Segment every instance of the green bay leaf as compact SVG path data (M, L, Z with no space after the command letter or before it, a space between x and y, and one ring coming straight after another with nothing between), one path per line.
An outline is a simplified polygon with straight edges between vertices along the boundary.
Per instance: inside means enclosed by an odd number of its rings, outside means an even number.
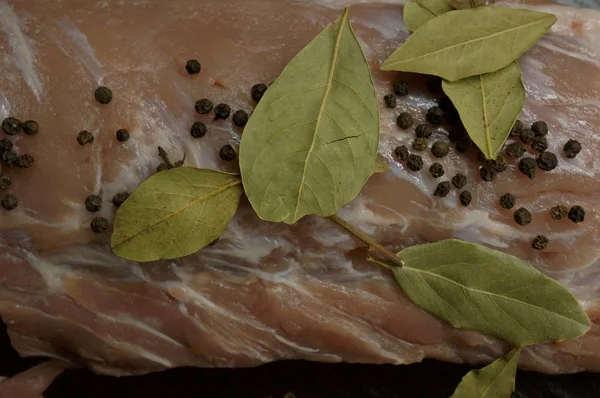
M442 86L445 93L450 99L458 111L461 119L470 137L488 159L495 159L502 148L509 135L510 131L522 109L525 101L525 89L523 85L519 66L515 61L507 66L495 72L469 77L455 82L443 81Z
M413 32L415 31L426 22L442 14L453 10L448 1L446 0L415 0L405 4L403 12L404 23L409 31Z
M439 242L409 247L397 254L405 264L402 268L393 268L396 279L403 290L419 307L458 328L473 330L500 338L515 346L522 346L545 342L560 341L577 337L589 330L590 322L586 314L570 291L517 257L481 246L458 240L447 240Z
M211 170L181 167L157 173L141 184L121 206L116 214L110 245L114 253L127 259L140 262L176 258L192 254L215 240L223 233L238 207L242 189L241 180L238 175Z
M382 155L378 153L375 161L371 175L377 174L386 173L390 171L387 161Z
M380 69L421 73L439 76L450 81L454 81L467 77L496 71L508 65L519 57L539 39L543 36L556 20L555 16L551 14L519 9L490 7L486 6L472 9L458 10L445 13L427 22L410 36L405 43L384 62Z
M240 147L240 168L246 194L258 216L266 221L294 223L309 213L325 217L334 214L338 208L356 197L373 170L379 139L379 120L377 99L369 67L348 19L348 9L334 24L328 26L291 61L261 99L245 128Z
M481 369L470 371L464 376L451 398L509 398L515 387L515 380L517 369L518 359L520 354L521 348L515 348L502 357Z

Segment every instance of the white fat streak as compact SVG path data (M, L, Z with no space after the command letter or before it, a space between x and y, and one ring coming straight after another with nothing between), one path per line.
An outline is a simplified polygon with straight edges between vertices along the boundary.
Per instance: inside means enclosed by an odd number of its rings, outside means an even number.
M25 258L44 280L48 288L49 292L61 294L64 291L63 286L63 280L66 274L70 272L70 267L61 266L57 266L49 262L43 260L37 256L27 251Z
M356 199L347 206L343 207L338 214L342 218L368 235L374 235L376 227L385 227L402 223L403 229L405 232L408 227L407 218L396 212L394 212L399 218L387 217L377 214L368 208L369 200L362 195L359 195Z
M550 39L543 39L538 42L540 46L561 54L565 55L569 57L581 60L596 65L600 65L600 60L587 56L581 52L570 51L566 49L553 44Z
M5 34L9 46L12 50L13 62L20 69L23 78L35 96L38 102L40 102L40 97L43 92L43 87L35 70L34 65L35 60L33 48L29 40L24 34L19 24L19 20L11 5L4 1L0 1L0 27Z
M0 91L0 118L3 119L7 117L11 114L11 108L10 104L3 91Z
M94 50L89 43L86 35L78 29L76 25L67 18L63 18L59 23L59 27L63 30L79 51L77 57L99 86L103 83L103 75L101 66L97 58Z

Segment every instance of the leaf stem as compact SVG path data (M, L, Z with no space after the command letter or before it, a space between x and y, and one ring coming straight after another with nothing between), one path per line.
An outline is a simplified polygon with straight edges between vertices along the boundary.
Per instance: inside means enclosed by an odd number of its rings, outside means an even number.
M400 258L367 235L362 232L357 228L348 223L336 215L334 215L329 217L329 218L365 244L370 247L370 249L380 254L388 260L399 267L403 267L404 263ZM382 263L374 261L379 264L383 265Z

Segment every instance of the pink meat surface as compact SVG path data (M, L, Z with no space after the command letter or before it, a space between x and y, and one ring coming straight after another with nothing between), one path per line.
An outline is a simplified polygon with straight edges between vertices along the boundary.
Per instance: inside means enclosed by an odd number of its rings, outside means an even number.
M379 71L378 66L409 36L402 22L401 1L318 0L298 2L280 0L58 1L0 0L0 120L8 116L39 121L39 135L11 137L18 153L31 153L36 159L32 169L3 169L14 182L10 191L20 200L17 210L0 212L0 315L7 325L13 346L23 355L43 355L83 364L100 373L116 375L138 374L180 366L245 367L283 359L406 364L429 358L483 365L509 349L502 341L471 331L457 330L416 307L402 292L389 272L365 261L366 249L329 220L309 216L292 226L260 222L245 201L218 243L193 255L173 261L138 264L119 258L108 249L110 233L94 234L89 225L94 215L114 219L115 208L110 201L117 192L133 191L160 163L156 147L163 146L175 161L186 155L186 165L234 171L238 164L220 161L217 150L226 143L238 144L242 129L194 112L193 103L201 97L228 104L234 109L253 110L250 87L274 80L288 61L347 6L352 4L351 20L372 68L381 104L381 151L392 171L371 178L359 197L339 211L339 215L393 250L447 238L464 239L519 256L573 291L594 323L587 335L575 340L525 348L519 366L547 373L600 370L600 12L549 5L521 5L527 8L555 13L559 19L549 33L521 59L528 100L521 118L526 124L542 119L549 124L549 149L558 155L560 166L531 180L519 172L514 160L492 183L480 180L476 153L461 154L453 149L441 161L448 179L459 172L465 174L474 202L467 209L459 204L457 189L443 200L432 195L438 182L427 171L434 158L429 151L423 152L426 167L420 172L411 172L391 154L395 146L412 142L413 130L399 130L394 120L401 111L411 111L418 124L440 97L428 92L424 78ZM497 199L506 192L514 194L518 204L531 210L534 222L522 228L513 221L512 212L501 208ZM580 205L588 211L582 224L551 220L547 209L557 204ZM384 108L382 99L398 78L410 79L410 92L395 109ZM115 98L108 106L96 103L93 92L100 85L111 87ZM584 143L578 158L566 159L561 148L569 138ZM85 211L84 200L90 194L101 195L105 203L97 215ZM204 138L192 139L188 130L196 119L206 123L209 130ZM95 143L81 148L75 137L83 128L95 134ZM545 234L551 241L545 251L532 250L531 241L536 234ZM193 57L202 63L202 73L191 77L183 67ZM115 131L127 127L132 139L122 144L115 139ZM436 130L433 139L448 140L446 125Z

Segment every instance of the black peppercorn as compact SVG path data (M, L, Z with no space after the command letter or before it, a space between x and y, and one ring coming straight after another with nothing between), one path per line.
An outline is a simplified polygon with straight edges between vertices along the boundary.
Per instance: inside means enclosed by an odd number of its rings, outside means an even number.
M429 170L431 174L434 178L438 178L444 175L445 172L443 166L439 163L435 162L430 166Z
M94 141L94 137L89 131L83 130L78 134L77 139L78 143L82 146L86 145L87 144L92 144Z
M208 114L213 108L213 102L208 99L204 98L197 101L196 101L194 106L196 113L201 114Z
M228 105L224 104L218 104L214 109L215 116L215 120L224 120L228 118L230 114L231 110L231 109Z
M437 158L441 158L447 155L449 151L449 144L443 141L436 141L432 146L431 151Z
M500 201L499 201L502 208L506 209L510 209L514 207L515 203L515 199L513 195L509 193L506 193L500 197Z
M4 152L12 150L13 146L13 142L8 139L1 139L0 142L0 154L4 153Z
M21 127L24 133L29 136L37 134L39 130L39 126L37 122L32 120L29 120L23 123L22 123Z
M570 140L564 145L563 149L566 157L569 158L575 158L580 152L582 148L580 143L578 141L574 140Z
M407 160L406 165L409 169L413 171L417 171L421 170L424 164L422 158L418 155L410 154Z
M533 239L532 244L532 248L536 249L537 250L543 250L547 245L549 241L547 237L543 235L538 235Z
M10 167L14 165L18 158L18 156L14 151L10 150L11 151L6 151L2 153L1 158L4 164Z
M566 206L562 205L556 205L558 206L553 206L550 210L550 214L552 219L555 220L559 220L567 216L569 210Z
M90 224L91 230L95 233L101 233L105 232L108 228L108 220L102 217L95 217Z
M130 137L130 133L125 129L118 129L116 133L116 137L119 142L123 142L127 141Z
M243 127L247 124L249 117L247 113L243 110L237 110L233 115L232 119L234 124L239 127Z
M520 136L521 133L524 127L522 121L518 120L516 120L515 123L511 129L510 135L513 136Z
M196 59L192 59L187 61L185 67L186 71L191 75L197 74L200 73L201 69L201 65Z
M417 138L413 141L412 145L413 149L418 150L416 151L421 151L427 148L428 144L428 139L426 138Z
M171 167L166 163L162 162L157 166L156 171L159 172L165 171L170 169L173 167Z
M441 181L437 186L434 192L434 196L441 197L446 197L450 191L451 190L451 186L449 181Z
M535 179L536 169L536 162L533 158L527 157L526 158L522 158L519 163L519 170L524 174L531 179Z
M14 161L14 166L18 168L23 168L21 169L30 168L34 163L34 157L28 154L25 154L20 156Z
M548 142L545 136L538 136L533 140L532 144L532 148L536 151L541 153L547 150L548 148Z
M401 146L396 147L394 151L398 159L398 160L402 162L407 160L409 155L409 153L408 149L405 145L401 145Z
M260 83L255 85L251 88L251 96L253 100L257 103L261 100L268 87L264 84Z
M190 130L190 135L194 138L200 138L204 136L206 134L207 130L206 126L204 123L197 121L198 122L194 122Z
M464 175L460 173L458 173L452 178L452 182L455 187L459 189L462 189L467 183L467 177Z
M517 142L513 142L506 147L506 153L511 157L517 159L515 158L520 158L525 152L525 148L521 143Z
M97 212L101 209L102 205L102 198L96 195L91 195L86 198L85 203L86 210L90 212Z
M463 140L458 141L455 146L456 150L460 153L465 153L470 149L471 145L471 144L470 140L466 139L461 139Z
M405 129L410 128L413 124L413 119L411 115L407 112L401 112L397 118L397 124L400 128Z
M486 167L481 167L479 171L481 179L488 182L493 180L494 179L496 175L496 171Z
M384 96L384 102L387 108L395 108L397 104L397 102L396 97L392 94L388 94Z
M428 138L433 134L434 130L432 127L426 124L420 124L415 128L415 133L418 138Z
M408 95L409 91L408 83L407 81L399 80L401 81L397 81L394 85L394 89L393 89L396 95L400 96L404 96Z
M95 91L95 100L101 104L109 104L112 100L112 91L108 88L104 86L99 86Z
M461 192L459 196L459 200L462 205L466 207L467 206L469 206L472 200L472 194L470 193L471 192L466 190L462 192Z
M120 192L115 195L112 200L113 205L118 208L127 200L130 195L128 192Z
M527 144L531 142L532 142L535 137L535 134L531 129L527 128L523 128L520 134L520 138L522 142Z
M444 113L440 107L435 106L428 109L426 116L426 119L432 124L437 125L442 123L443 119Z
M568 218L575 223L579 223L584 221L585 214L585 210L580 206L576 205L570 209L568 214Z
M519 225L523 226L527 225L531 223L532 217L531 213L526 209L524 208L520 208L514 212L514 219Z
M467 138L467 135L466 130L462 127L453 126L450 130L449 133L449 139L454 142L462 140Z
M532 124L531 129L535 134L537 136L546 136L548 133L548 126L546 122L542 121L536 121L536 122Z
M496 160L490 159L485 159L483 162L483 167L488 169L496 173L501 173L505 171L507 167L507 164L503 157L499 156Z
M0 199L0 206L5 210L10 211L15 209L18 205L18 201L14 195L8 194L3 196Z
M12 184L12 182L10 178L6 176L2 176L1 178L0 176L0 190L6 190L10 188Z
M230 144L224 146L220 149L219 154L220 158L225 161L230 161L236 158L237 154L235 150Z
M558 163L558 160L555 154L551 152L544 152L538 157L537 162L537 164L539 168L545 171L549 171L553 170L557 167Z
M12 117L6 117L2 122L2 123L1 127L5 134L10 135L16 135L20 133L21 131L22 125L20 120L16 118Z

